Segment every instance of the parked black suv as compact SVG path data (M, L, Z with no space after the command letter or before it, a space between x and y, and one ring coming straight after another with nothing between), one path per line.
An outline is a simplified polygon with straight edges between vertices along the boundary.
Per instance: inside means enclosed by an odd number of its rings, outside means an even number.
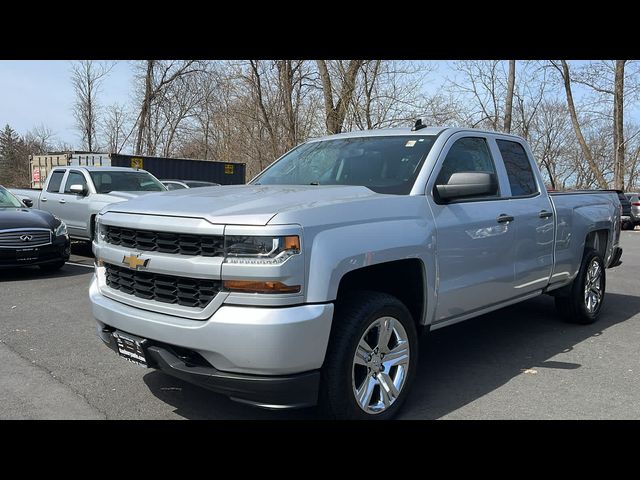
M20 200L0 185L0 268L33 265L39 265L43 271L53 271L62 267L69 258L70 254L70 242L66 226L60 219L49 213L39 210L27 208Z

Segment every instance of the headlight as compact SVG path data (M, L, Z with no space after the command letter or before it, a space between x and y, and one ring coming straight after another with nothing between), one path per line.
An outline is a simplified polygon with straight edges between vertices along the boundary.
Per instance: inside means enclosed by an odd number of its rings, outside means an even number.
M56 237L63 236L67 236L68 234L67 227L66 225L62 220L60 224L56 229L55 231L55 235Z
M291 256L300 254L300 241L298 236L225 236L225 262L237 264L281 264Z
M106 234L106 228L101 224L99 215L95 215L94 233L95 232L94 240L96 243L100 243L104 242Z

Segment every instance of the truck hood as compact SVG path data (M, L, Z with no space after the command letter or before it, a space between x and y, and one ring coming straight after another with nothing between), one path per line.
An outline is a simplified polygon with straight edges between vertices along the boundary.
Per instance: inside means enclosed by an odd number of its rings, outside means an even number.
M240 185L236 186L218 186L179 190L137 198L123 203L116 203L105 208L102 213L110 212L204 218L212 223L221 224L265 225L275 216L280 213L332 205L337 205L370 198L378 198L382 196L365 187L357 186L293 186L271 185Z
M57 223L53 216L49 213L41 210L22 208L0 208L0 230L22 228L40 228L53 229Z

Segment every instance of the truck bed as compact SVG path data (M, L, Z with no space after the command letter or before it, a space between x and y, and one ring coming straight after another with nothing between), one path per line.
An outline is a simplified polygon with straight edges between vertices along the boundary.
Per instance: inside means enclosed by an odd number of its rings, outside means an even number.
M549 192L550 197L556 212L556 223L555 264L554 275L566 275L573 277L577 272L588 232L596 230L610 232L611 222L620 222L619 214L612 217L612 212L619 212L617 193L615 190L585 190L581 191L561 192ZM599 242L607 244L602 245L604 264L609 266L613 258L613 245L617 245L619 241L620 229L614 225L613 232L614 239L603 237ZM555 280L563 280L557 276Z
M21 199L26 198L24 197L31 199L35 205L41 192L41 189L9 189L9 191Z

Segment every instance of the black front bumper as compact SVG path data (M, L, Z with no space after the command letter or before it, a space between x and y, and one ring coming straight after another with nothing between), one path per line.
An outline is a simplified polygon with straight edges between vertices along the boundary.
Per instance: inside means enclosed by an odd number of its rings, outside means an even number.
M68 261L70 256L70 240L66 237L57 237L51 244L34 248L34 253L29 255L23 255L23 257L34 257L36 258L22 260L18 256L18 249L10 248L0 248L0 268L9 268L38 265L64 261Z
M320 371L314 371L297 374L277 376L267 376L231 373L219 371L203 359L196 354L187 352L183 349L151 340L146 340L143 346L148 366L159 370L185 381L224 395L235 401L265 408L280 409L298 408L314 406L317 402L320 378ZM99 336L113 351L118 352L112 328L106 327L98 330Z

